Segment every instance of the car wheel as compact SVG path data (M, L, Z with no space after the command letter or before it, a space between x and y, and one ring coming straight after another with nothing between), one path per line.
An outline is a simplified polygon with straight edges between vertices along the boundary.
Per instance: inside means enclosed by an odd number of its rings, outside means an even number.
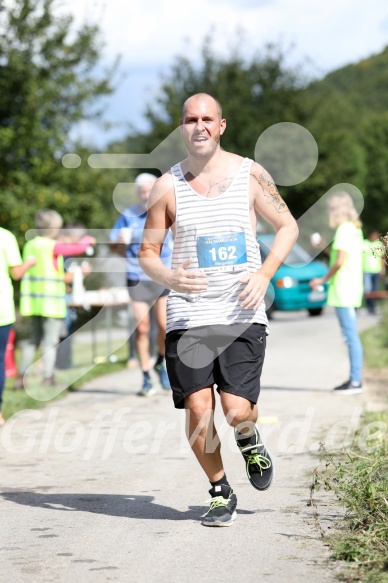
M315 317L313 316L318 316L322 314L323 310L323 308L321 307L319 308L314 308L308 309L308 311L309 315Z

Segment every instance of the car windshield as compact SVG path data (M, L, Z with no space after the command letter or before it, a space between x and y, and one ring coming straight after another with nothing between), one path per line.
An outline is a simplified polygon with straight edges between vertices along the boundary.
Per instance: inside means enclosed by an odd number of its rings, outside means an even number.
M284 263L288 265L299 264L309 264L313 259L308 252L303 249L297 242L291 250ZM262 251L262 257L264 260L267 256L269 251L272 247L274 239L274 237L269 238L265 238L263 241L259 238L261 253Z

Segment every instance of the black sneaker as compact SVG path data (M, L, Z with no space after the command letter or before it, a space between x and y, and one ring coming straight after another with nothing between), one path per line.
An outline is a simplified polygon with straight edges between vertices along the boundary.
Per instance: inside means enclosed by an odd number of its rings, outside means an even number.
M203 518L202 525L206 526L217 527L231 526L237 515L236 512L237 498L230 486L221 484L222 485L213 487L208 491L212 497L206 502L210 507L208 511Z
M238 432L235 428L235 436L237 445L241 452L246 463L246 472L249 480L253 487L262 491L269 488L273 479L273 463L270 454L261 441L260 435L258 430L255 426L255 433L251 436L247 438L237 438Z
M344 383L343 384L338 386L333 389L333 394L346 394L350 395L357 394L361 394L363 391L362 385L363 384L354 382L354 381L349 380Z

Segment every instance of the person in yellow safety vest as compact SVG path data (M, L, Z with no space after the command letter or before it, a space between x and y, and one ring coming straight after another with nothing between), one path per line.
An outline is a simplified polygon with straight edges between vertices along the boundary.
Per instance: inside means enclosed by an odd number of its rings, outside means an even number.
M15 382L15 388L21 388L27 385L24 376L33 361L37 349L42 344L43 384L47 386L55 386L54 370L56 357L56 346L60 336L60 332L66 312L64 257L83 254L90 245L95 245L96 241L93 237L86 235L76 244L63 243L55 240L59 230L62 226L63 222L61 215L52 209L44 209L37 212L35 216L35 225L37 236L26 243L23 249L23 257L32 256L36 257L36 264L23 278L21 283L20 312L22 316L30 318L30 336L27 342L23 347L19 367L19 375Z

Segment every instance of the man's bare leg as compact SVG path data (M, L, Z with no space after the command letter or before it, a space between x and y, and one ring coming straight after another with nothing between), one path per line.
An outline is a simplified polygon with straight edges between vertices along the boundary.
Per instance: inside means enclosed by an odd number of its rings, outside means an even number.
M221 447L219 438L214 423L214 419L215 399L212 387L206 387L198 391L185 398L186 420L186 430L188 439L191 447L197 459L208 478L210 482L216 482L224 476L224 470L221 455Z
M224 470L221 455L221 444L214 423L215 398L212 386L205 388L185 398L185 405L187 416L187 434L192 449L211 484L209 505L209 509L203 518L202 523L205 526L215 527L232 525L236 517L237 498L227 480Z
M262 442L256 423L258 416L258 410L256 405L244 398L221 391L221 401L224 413L227 420L230 425L235 428L235 436L237 445L243 456L246 466L246 470L248 478L253 487L259 490L265 490L269 488L272 482L273 476L273 461L268 451Z
M252 403L245 398L221 391L220 398L224 414L228 422L232 427L237 428L240 434L252 434L253 430L258 418L258 409L257 405Z

